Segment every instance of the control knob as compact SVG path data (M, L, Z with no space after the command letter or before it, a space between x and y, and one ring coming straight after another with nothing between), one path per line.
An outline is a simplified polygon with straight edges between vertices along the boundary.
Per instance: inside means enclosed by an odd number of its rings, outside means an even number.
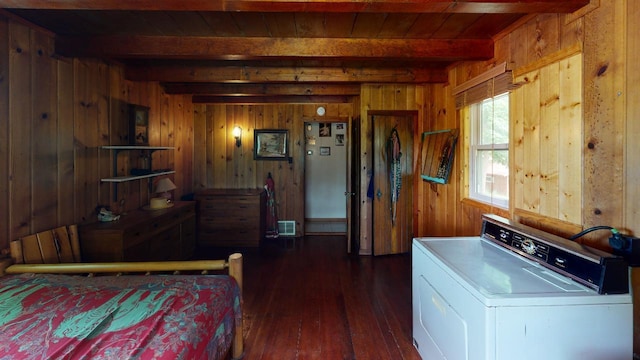
M522 243L521 247L526 253L531 255L535 254L536 250L536 246L532 239L525 239Z

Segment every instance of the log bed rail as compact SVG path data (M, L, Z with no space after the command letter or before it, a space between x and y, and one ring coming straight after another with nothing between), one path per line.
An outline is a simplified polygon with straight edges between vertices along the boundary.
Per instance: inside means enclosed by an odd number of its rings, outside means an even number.
M198 260L176 261L144 262L76 263L32 264L15 264L11 258L0 259L0 276L7 274L32 273L45 274L74 274L90 276L96 276L100 275L111 276L125 274L141 273L148 275L156 273L169 273L178 274L182 272L192 272L197 271L201 274L207 274L211 271L225 271L236 280L242 294L243 277L242 268L243 258L241 253L233 253L225 260ZM243 357L243 325L241 320L236 326L232 348L232 359L239 359Z

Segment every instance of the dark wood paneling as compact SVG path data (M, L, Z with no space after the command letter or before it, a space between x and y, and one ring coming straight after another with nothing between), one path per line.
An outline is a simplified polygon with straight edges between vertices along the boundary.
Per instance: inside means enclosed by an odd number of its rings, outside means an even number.
M9 240L56 226L95 220L95 209L98 205L109 206L118 211L132 210L148 202L146 182L136 181L119 187L119 200L124 200L122 208L113 203L113 188L111 184L99 182L101 178L112 175L111 151L99 149L103 145L127 143L127 119L125 111L127 102L151 101L154 106L153 126L158 130L157 145L175 146L180 149L164 155L157 165L174 166L182 170L175 174L174 183L186 185L174 191L177 197L192 190L192 135L193 117L191 101L186 95L164 95L159 83L131 82L124 79L123 68L96 60L77 60L51 57L53 39L29 27L3 19L0 23L0 58L7 60L1 62L0 71L4 80L0 82L0 92L5 94L0 101L0 112L5 112L7 121L1 121L0 137L0 172L7 175L0 180L0 226L5 233L0 238L0 248L8 247ZM132 159L126 153L118 156L121 175L128 171ZM188 129L181 133L181 144L177 144L176 131L177 127Z
M57 209L57 193L50 190L58 188L58 174L57 147L58 139L55 135L57 131L57 96L56 87L57 81L56 64L50 60L53 50L53 40L48 36L39 32L32 32L32 43L33 49L31 53L32 71L32 83L33 95L31 99L32 115L30 120L32 129L33 143L33 158L32 163L34 173L32 190L34 199L38 199L33 204L33 226L37 228L53 228L58 224Z
M75 223L75 195L74 191L75 187L74 170L74 139L73 132L68 130L73 128L74 119L73 96L73 89L74 79L73 64L71 60L65 61L57 61L57 87L56 91L57 105L57 128L55 133L57 140L57 178L58 194L61 194L57 199L59 225L67 225Z
M31 106L32 93L31 86L31 52L30 32L28 28L14 23L9 23L9 29L8 38L3 39L5 46L9 48L9 94L9 117L10 121L9 126L9 163L6 173L9 177L9 205L10 235L16 238L34 232L31 226L31 208L33 195L31 190L32 176L32 139ZM8 247L8 239L4 245Z

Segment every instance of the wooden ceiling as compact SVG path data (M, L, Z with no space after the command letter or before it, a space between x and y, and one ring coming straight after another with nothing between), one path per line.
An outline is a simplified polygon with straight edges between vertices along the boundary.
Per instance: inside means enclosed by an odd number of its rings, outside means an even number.
M493 37L525 16L538 13L570 13L588 4L588 0L231 0L0 0L0 7L5 15L19 18L56 35L56 54L68 57L97 57L125 65L127 79L142 81L160 81L168 94L194 94L194 102L345 102L351 96L358 95L361 83L441 83L447 81L446 67L458 61L484 60L493 58Z

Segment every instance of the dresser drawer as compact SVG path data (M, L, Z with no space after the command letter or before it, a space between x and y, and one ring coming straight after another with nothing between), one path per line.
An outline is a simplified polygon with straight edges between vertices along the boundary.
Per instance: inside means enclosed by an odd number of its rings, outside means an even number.
M149 241L145 241L139 243L128 246L121 254L122 259L116 260L111 261L145 261L152 260L149 257Z
M107 223L93 223L80 226L79 231L83 261L151 261L189 259L193 253L195 230L195 202L184 202L180 201L170 208L152 211L144 210L133 210L121 216L120 220ZM182 235L183 223L186 223L185 227L184 238ZM187 242L183 247L182 243L183 239Z
M134 228L130 228L126 229L122 236L121 242L122 240L123 247L127 248L135 246L140 243L146 241L148 232L150 227L145 224L145 226L136 227Z
M215 229L226 228L234 229L243 228L254 228L258 229L260 227L260 223L256 218L238 217L223 218L221 217L204 217L200 219L200 227L207 228L217 228Z
M235 208L237 207L224 208L206 209L201 211L200 216L202 217L221 218L244 217L259 217L260 213L258 206L250 208Z
M263 189L232 189L228 190L220 189L200 191L195 197L197 202L197 240L199 245L210 246L243 246L258 247L264 235L264 212L266 195Z
M149 240L149 252L148 256L151 260L156 261L178 260L180 255L180 225L175 225L169 229L160 233Z
M206 206L213 205L226 206L245 205L254 206L260 203L259 194L251 196L228 196L220 195L214 196L210 195L197 197L197 199L202 205Z

